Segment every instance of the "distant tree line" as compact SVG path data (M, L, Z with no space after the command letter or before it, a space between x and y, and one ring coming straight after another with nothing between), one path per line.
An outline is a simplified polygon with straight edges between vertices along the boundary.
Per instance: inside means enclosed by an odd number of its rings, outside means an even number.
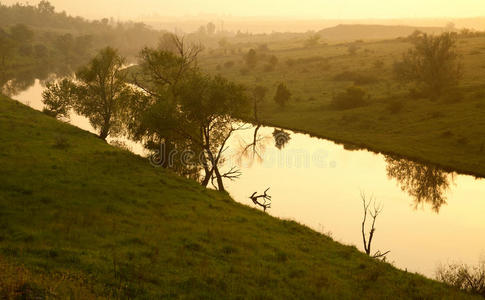
M64 75L72 72L87 62L95 53L96 49L104 48L108 45L118 49L121 55L130 58L136 57L140 48L146 45L154 45L166 32L152 30L142 23L122 23L107 19L89 21L79 17L72 17L63 12L56 12L54 7L47 1L43 0L36 6L25 4L17 4L10 6L0 4L0 89L3 93L12 94L33 83L36 78L45 79L52 73Z

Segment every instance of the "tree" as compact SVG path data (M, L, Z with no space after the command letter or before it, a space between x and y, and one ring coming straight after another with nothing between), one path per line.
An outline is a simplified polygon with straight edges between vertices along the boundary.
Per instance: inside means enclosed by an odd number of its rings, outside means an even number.
M252 91L253 101L253 106L254 118L257 123L259 123L259 117L258 113L259 111L259 107L264 100L265 97L267 93L267 88L263 86L258 85L257 84Z
M359 46L354 43L348 45L347 49L350 55L355 55L360 48Z
M41 1L40 1L37 7L38 11L43 14L54 14L55 10L55 8L49 1L43 0Z
M317 34L315 34L311 36L306 40L305 39L304 46L307 48L309 48L317 46L320 39L320 36Z
M396 75L399 80L405 83L415 83L422 94L432 99L440 97L444 92L457 86L462 75L462 64L456 48L457 42L457 35L454 33L447 32L437 36L430 35L423 33L417 33L412 40L414 47L404 54L402 61L395 64L394 69Z
M229 43L227 39L228 38L223 38L221 39L220 39L218 43L220 48L223 49L224 53L224 55L227 55L227 51L229 47Z
M1 72L5 70L7 58L9 58L12 54L15 48L15 43L9 34L4 31L0 28L0 62L2 67L0 71Z
M76 100L73 106L76 112L88 118L91 124L95 129L100 131L99 137L104 140L110 135L117 135L120 131L123 111L129 99L135 95L133 89L128 86L126 80L126 72L121 71L125 62L124 58L120 56L117 50L107 47L99 52L99 53L91 62L76 73L76 78L80 82L76 84Z
M19 45L25 44L31 42L34 36L34 32L24 24L18 24L10 28L11 38L16 41Z
M217 182L217 189L224 191L223 179L236 179L240 173L234 168L224 173L220 170L227 141L235 130L241 129L234 116L243 116L249 107L244 88L218 76L212 77L201 73L197 67L197 56L201 48L196 45L186 45L181 38L173 36L172 46L156 49L146 48L141 51L140 71L134 80L135 84L143 90L146 96L133 102L130 106L131 121L129 127L133 139L144 142L147 148L154 151L158 144L160 150L155 151L160 165L192 177L199 177L201 169L205 172L200 179L202 185ZM188 152L200 160L182 161L174 161L172 157L180 154L181 160Z
M253 68L255 67L258 61L258 57L256 52L254 49L250 49L246 55L245 54L244 59L248 67L252 69Z
M57 118L64 118L68 119L70 115L70 111L75 101L76 93L74 83L68 79L64 79L58 82L48 82L45 89L42 94L43 102L45 106L44 113Z
M178 124L179 128L185 135L190 136L191 140L202 148L201 158L205 172L205 174L202 184L205 185L211 180L216 180L218 189L224 192L223 178L230 179L235 179L240 175L239 171L233 168L223 174L220 170L220 165L223 161L223 154L226 149L226 144L232 133L245 127L237 124L237 120L234 116L244 116L248 111L249 104L243 86L233 83L220 76L212 77L201 74L197 72L190 76L184 83L186 87L181 89L181 93L179 97L180 109L184 116L182 120L186 121ZM191 135L187 130L191 128L191 125L194 126L192 132L197 133Z
M374 235L376 230L375 227L375 223L378 216L382 211L382 206L376 206L374 201L374 210L369 209L371 204L373 201L372 197L368 202L364 193L361 193L361 197L363 204L364 213L363 216L363 220L361 226L361 232L363 241L364 249L367 255L376 258L381 258L385 260L386 255L391 251L387 251L383 253L379 251L375 252L375 254L371 254L371 248ZM372 218L371 227L367 236L366 232L366 225L368 213Z
M291 93L284 83L280 83L277 88L277 89L276 93L274 97L274 100L280 107L284 107L291 97Z
M214 23L210 22L206 25L207 29L207 33L210 35L211 35L215 34L216 30L216 27Z

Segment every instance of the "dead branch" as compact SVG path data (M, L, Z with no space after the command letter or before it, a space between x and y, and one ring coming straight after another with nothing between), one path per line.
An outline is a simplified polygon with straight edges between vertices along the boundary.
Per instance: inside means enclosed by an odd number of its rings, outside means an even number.
M378 251L373 255L371 255L371 251L372 241L374 237L375 231L375 226L376 220L378 216L382 211L382 206L377 206L372 196L368 202L364 193L361 193L361 197L363 204L364 212L362 224L362 237L363 241L364 249L367 255L376 258L380 258L385 259L385 257L390 251L383 252ZM366 227L367 217L368 213L372 218L371 228L368 235L368 239L367 240ZM372 202L374 202L374 207L372 211L369 208Z
M255 192L249 197L253 202L256 205L261 206L266 212L266 209L271 207L271 196L267 194L267 193L270 188L269 188L264 191L264 194L260 195L255 195L258 193L256 192Z

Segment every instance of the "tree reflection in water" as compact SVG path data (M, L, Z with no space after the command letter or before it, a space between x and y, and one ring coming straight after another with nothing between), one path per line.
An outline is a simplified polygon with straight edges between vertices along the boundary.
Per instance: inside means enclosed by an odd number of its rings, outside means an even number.
M283 129L277 129L275 128L273 132L273 136L275 143L275 147L279 149L280 150L282 150L291 139L291 137L289 133L284 131Z
M248 161L249 167L254 161L261 162L263 161L263 157L265 152L268 139L269 138L258 133L262 125L260 124L254 127L254 131L252 139L249 143L243 140L240 141L240 145L239 149L237 153L237 162L240 166L243 161Z
M446 172L438 167L415 162L402 158L390 156L386 156L385 160L387 164L387 177L396 179L400 185L401 189L414 198L414 204L415 208L426 203L430 204L435 212L439 213L441 206L446 203L446 194L450 185L454 180L454 174Z

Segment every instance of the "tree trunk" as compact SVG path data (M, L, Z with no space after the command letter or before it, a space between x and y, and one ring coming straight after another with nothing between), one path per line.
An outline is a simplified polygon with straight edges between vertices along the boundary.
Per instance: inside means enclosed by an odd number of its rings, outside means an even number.
M218 187L219 192L220 191L225 191L225 190L222 177L219 171L217 166L214 166L214 171L216 175Z
M109 134L109 130L105 127L103 126L99 135L100 138L106 141L107 138Z

